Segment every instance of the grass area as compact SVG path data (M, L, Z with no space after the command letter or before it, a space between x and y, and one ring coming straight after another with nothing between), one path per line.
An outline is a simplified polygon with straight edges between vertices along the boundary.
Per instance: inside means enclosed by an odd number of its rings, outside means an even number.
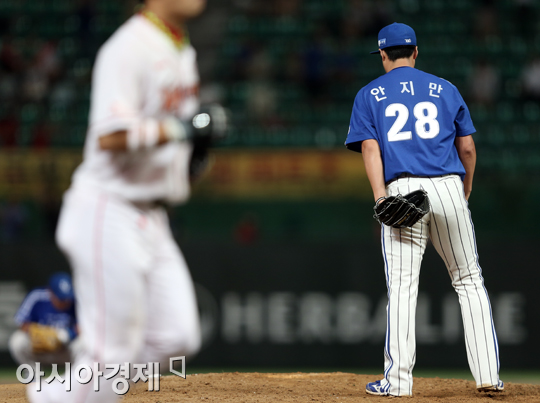
M366 368L328 367L329 368L313 367L281 368L261 367L190 367L188 362L186 369L187 374L239 372L281 373L298 372L345 372L361 374L369 374L378 375L382 373L382 369ZM501 370L501 379L506 382L536 384L540 384L540 370L528 370L510 369L508 370ZM468 370L464 369L416 369L413 376L420 377L428 377L451 378L473 380L472 376ZM0 368L0 384L13 383L18 383L15 373L16 367L11 368Z
M0 384L7 384L16 383L18 382L15 373L16 375L16 367L12 367L14 368L0 368Z

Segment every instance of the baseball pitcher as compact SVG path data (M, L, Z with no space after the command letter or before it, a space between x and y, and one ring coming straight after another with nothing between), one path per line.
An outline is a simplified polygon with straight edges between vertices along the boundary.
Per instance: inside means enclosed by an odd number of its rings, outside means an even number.
M378 36L379 53L386 73L361 89L355 99L346 144L349 149L362 153L367 173L376 201L375 216L382 224L381 239L388 293L387 326L384 353L385 361L384 378L368 384L366 390L368 394L402 396L412 395L413 378L412 373L416 358L415 317L421 260L429 238L444 261L460 303L469 365L479 390L503 391L503 382L499 380L499 351L490 303L479 264L475 235L467 200L471 194L476 157L472 135L475 131L468 109L456 87L447 81L414 68L418 52L414 29L404 24L394 23L382 29Z

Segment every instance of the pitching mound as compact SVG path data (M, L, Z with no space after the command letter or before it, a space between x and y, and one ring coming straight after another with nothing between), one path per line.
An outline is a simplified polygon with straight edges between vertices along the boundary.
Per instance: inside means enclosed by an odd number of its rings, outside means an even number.
M212 374L189 375L185 380L174 375L161 378L161 390L157 392L147 392L145 384L135 384L121 402L126 403L184 402L202 401L226 403L257 402L359 402L380 402L390 398L367 395L364 390L365 384L380 378L376 376L359 375L346 373L301 373L279 374L251 373L216 373ZM473 382L464 380L432 378L415 378L414 395L414 402L491 402L495 401L518 402L540 402L540 385L515 384L507 383L504 392L487 394L477 392ZM0 385L0 403L26 403L23 385Z

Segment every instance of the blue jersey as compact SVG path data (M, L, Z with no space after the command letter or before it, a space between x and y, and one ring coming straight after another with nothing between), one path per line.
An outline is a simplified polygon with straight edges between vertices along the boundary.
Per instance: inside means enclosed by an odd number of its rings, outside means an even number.
M468 108L456 87L446 80L410 67L399 67L378 78L360 90L355 99L346 144L349 149L361 152L361 141L374 138L380 146L384 170L385 183L403 174L428 177L449 174L457 174L464 178L465 170L459 158L454 143L456 136L467 136L475 132Z
M20 326L25 323L32 322L67 330L70 334L70 338L74 338L76 334L76 320L74 304L66 311L59 311L52 304L50 296L50 291L46 288L37 288L29 293L21 305L15 317L15 321Z

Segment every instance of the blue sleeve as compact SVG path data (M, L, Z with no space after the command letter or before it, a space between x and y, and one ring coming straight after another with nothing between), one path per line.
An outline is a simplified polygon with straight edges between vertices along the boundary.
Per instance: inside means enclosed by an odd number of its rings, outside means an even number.
M363 93L361 90L357 95L354 103L350 123L349 132L345 144L347 148L354 151L361 152L361 142L368 139L373 139L378 140L375 126L371 114L371 112L363 97Z
M455 120L456 134L458 137L462 137L470 135L476 132L475 128L472 121L469 110L462 97L458 91L458 102L460 103L458 111Z
M33 291L27 295L16 314L14 319L16 323L20 326L27 322L31 322L35 305L36 300Z

